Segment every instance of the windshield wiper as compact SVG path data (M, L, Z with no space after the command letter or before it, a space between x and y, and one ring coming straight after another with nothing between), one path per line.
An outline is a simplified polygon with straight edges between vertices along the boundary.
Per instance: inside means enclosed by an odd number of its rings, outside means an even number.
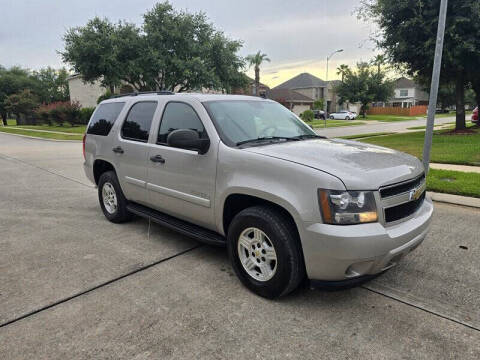
M327 137L313 134L303 134L305 135L301 135L293 137L292 139L296 139L301 140L309 139L320 138L324 139Z
M296 137L284 137L274 136L270 136L268 137L260 137L258 138L241 141L236 143L236 146L239 146L248 143L260 142L264 141L275 140L296 141L300 140L300 138Z

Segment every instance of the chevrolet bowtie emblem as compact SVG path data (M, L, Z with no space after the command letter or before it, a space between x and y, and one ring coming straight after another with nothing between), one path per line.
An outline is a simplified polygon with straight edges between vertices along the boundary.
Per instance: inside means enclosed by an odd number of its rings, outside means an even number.
M414 200L418 200L420 198L424 191L426 186L426 183L423 183L416 188L411 190L409 194L409 199L410 201Z

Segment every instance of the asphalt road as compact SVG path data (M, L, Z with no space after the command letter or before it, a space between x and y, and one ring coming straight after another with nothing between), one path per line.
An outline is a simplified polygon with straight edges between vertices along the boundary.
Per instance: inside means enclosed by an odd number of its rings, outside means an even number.
M34 140L0 133L0 358L5 359L248 359L291 358L308 359L333 358L408 359L480 359L480 210L437 203L432 230L423 245L392 270L364 286L340 292L328 292L304 288L282 300L270 301L257 297L244 289L231 271L225 250L202 245L141 219L122 225L114 225L105 220L97 203L97 193L82 174L81 144Z
M365 125L342 127L336 127L324 129L320 128L315 129L318 134L329 137L337 137L354 135L375 133L384 132L409 132L408 128L422 126L426 126L426 120L424 117L423 119L394 122L382 122L372 121ZM447 118L441 118L435 119L435 125L439 125L454 122L456 118L452 117ZM356 120L362 121L361 116ZM412 130L415 131L422 131L420 130Z

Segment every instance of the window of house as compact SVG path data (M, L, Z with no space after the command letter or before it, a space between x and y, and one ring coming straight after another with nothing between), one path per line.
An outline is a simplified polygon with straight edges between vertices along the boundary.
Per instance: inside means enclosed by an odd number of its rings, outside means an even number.
M106 136L108 135L112 127L125 104L125 102L117 102L113 103L100 104L92 117L88 127L87 134Z
M408 89L403 89L401 90L400 91L400 97L408 97L408 93L409 93Z
M149 101L143 102L138 102L133 105L130 109L127 117L122 127L121 136L126 139L131 140L144 142L148 141L149 134L154 114L157 107L157 102Z
M157 143L162 144L167 144L167 137L172 131L180 129L190 129L196 131L201 139L205 139L208 138L207 134L201 121L194 109L190 105L179 102L171 102L167 104L163 114L157 140Z

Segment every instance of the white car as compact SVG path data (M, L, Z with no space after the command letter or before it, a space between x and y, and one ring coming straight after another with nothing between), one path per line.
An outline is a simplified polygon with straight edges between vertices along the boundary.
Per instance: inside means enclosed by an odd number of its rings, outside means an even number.
M357 114L356 113L344 110L344 111L335 112L328 115L330 119L345 120L354 120L357 116Z

